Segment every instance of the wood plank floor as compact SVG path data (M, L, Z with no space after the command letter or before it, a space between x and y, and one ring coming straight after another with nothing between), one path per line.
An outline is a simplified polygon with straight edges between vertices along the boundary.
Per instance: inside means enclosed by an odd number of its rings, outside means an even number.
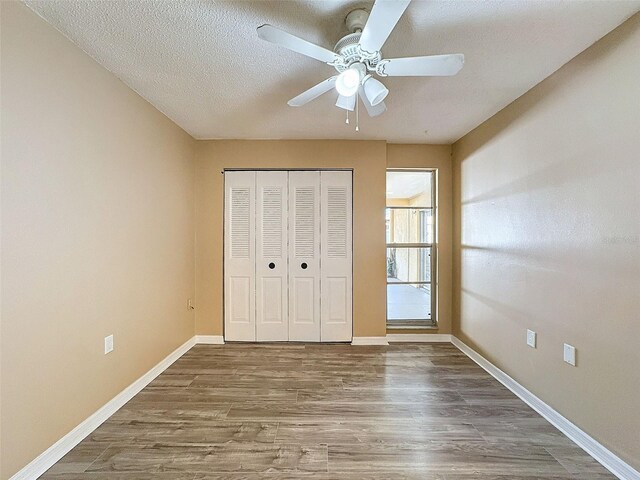
M222 346L198 345L189 351L40 478L44 479L87 480L217 480L292 479L497 480L567 479L598 480L615 478L563 435L450 344L402 344L385 347L357 347L345 345L263 345L229 344Z

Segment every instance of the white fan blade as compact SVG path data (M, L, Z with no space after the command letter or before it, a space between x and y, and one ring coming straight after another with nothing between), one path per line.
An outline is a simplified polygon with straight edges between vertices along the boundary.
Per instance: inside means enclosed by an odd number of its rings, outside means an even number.
M337 54L323 47L314 44L286 32L270 25L266 24L257 28L258 37L264 40L281 46L291 50L327 63L330 63L340 58Z
M411 0L376 0L361 35L359 43L361 47L364 51L372 54L380 50L409 4Z
M383 60L378 64L377 73L382 76L451 76L457 74L462 68L464 64L464 54L450 54L448 55L440 55L402 58Z
M337 76L333 76L312 87L299 95L288 101L288 105L296 107L304 105L330 90L334 87Z
M371 105L366 96L362 87L359 88L358 94L360 98L364 104L367 111L370 117L374 117L380 115L386 111L386 106L384 102L381 102L375 106Z

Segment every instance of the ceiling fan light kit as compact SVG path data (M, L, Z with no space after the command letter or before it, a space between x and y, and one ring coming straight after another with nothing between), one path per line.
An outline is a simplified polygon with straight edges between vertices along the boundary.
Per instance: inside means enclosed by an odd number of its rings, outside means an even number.
M361 82L363 69L362 64L354 64L354 65L340 73L337 77L335 87L340 95L349 97L355 95L358 91Z
M336 102L336 106L349 111L353 111L355 107L356 99L357 98L355 94L350 96L345 96L340 94Z
M366 96L372 106L376 106L384 100L389 93L389 91L381 82L374 78L369 75L368 77L363 80L362 85Z
M390 92L373 74L381 77L392 76L449 76L457 74L464 65L464 54L438 55L389 59L382 59L381 49L409 4L411 0L376 0L370 13L363 9L355 9L347 15L345 22L350 33L339 40L332 51L314 44L267 24L258 27L257 31L259 38L321 61L334 68L338 74L331 77L305 91L287 102L291 106L302 106L334 88L339 95L335 106L347 110L347 124L349 111L356 110L356 131L358 131L358 97L362 101L369 115L373 117L386 111L384 100Z

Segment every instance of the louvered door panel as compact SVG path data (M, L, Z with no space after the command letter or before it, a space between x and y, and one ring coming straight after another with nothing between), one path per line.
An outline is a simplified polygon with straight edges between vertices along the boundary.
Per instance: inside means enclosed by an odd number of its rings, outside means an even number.
M348 215L347 211L348 205L348 196L349 192L347 186L328 186L326 190L326 197L327 207L326 211L327 225L327 257L331 258L342 259L347 258L347 227Z
M225 181L224 255L225 259L224 272L224 305L225 339L232 341L255 341L255 189L255 172L225 172Z
M224 299L225 339L232 341L351 341L352 335L352 172L323 171L255 172L225 172L225 232Z
M289 175L289 305L289 340L296 341L320 342L320 171L291 171Z
M321 176L321 339L324 342L352 340L352 173L344 171L322 171Z
M261 341L289 341L288 330L288 275L287 260L288 240L287 235L288 213L288 171L257 171L256 176L256 323L256 340Z

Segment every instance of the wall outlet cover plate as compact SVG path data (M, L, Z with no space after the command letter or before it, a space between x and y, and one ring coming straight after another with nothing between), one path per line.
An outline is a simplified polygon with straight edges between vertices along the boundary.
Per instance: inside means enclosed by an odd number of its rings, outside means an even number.
M104 353L107 354L113 351L114 347L113 335L110 335L104 338Z
M576 366L576 351L575 347L565 343L564 346L563 357L565 362L573 366Z

